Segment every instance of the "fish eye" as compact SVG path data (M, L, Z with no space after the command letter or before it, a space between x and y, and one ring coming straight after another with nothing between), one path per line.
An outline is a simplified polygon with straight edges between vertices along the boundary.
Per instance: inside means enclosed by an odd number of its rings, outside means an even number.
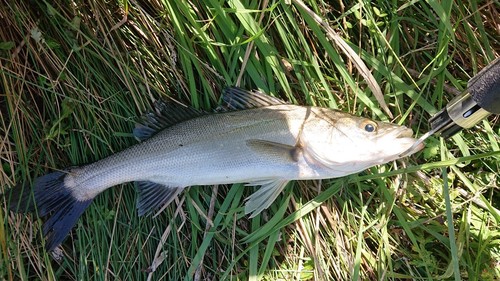
M363 122L362 126L365 131L370 133L375 131L377 130L377 126L376 123L375 123L371 121L365 121L367 122Z

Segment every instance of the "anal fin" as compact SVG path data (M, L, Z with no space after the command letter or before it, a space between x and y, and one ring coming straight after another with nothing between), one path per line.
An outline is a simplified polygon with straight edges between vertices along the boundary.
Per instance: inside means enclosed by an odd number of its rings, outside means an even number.
M138 196L137 205L138 215L141 216L150 214L158 209L159 209L154 216L158 215L161 211L171 203L184 188L182 187L171 187L156 183L148 181L141 181L137 183Z
M261 187L259 189L246 199L245 209L245 213L247 214L251 213L250 217L254 217L267 208L274 202L277 197L282 191L289 181L285 179L269 179L271 180L266 180L254 182L247 184L247 186L255 186L260 185Z

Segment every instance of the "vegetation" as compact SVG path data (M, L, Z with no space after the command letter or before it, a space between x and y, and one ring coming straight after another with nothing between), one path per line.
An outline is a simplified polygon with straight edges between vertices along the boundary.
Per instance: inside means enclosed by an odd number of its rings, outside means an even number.
M28 183L47 172L98 160L135 143L131 133L136 117L148 110L155 99L175 100L207 111L216 106L223 86L237 85L247 89L259 89L296 104L333 107L356 114L411 126L418 136L429 130L428 119L450 101L457 91L465 90L469 79L500 54L500 5L497 0L435 1L308 1L304 3L360 56L379 85L393 118L383 111L362 75L350 57L300 5L301 1L171 1L64 1L4 1L0 8L0 176L0 194L18 184ZM191 187L158 217L138 217L135 208L136 195L132 183L110 189L98 197L78 222L70 237L55 253L45 252L40 229L41 221L35 215L10 213L4 198L0 210L0 279L13 280L410 280L500 280L500 228L499 153L500 128L497 115L445 141L433 135L424 150L413 156L348 177L333 180L294 182L267 211L251 219L243 213L243 199L253 191L240 185Z

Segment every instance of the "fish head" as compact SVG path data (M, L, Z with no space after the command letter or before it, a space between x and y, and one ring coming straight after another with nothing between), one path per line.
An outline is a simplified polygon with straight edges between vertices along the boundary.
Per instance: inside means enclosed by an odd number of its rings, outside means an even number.
M304 136L306 140L305 150L310 159L330 168L339 171L339 175L345 175L363 170L372 166L386 163L402 157L400 155L414 145L417 140L412 137L413 133L409 128L390 123L377 121L341 112L334 111L328 116L322 115L313 130L314 125L304 132ZM420 150L424 145L420 145L414 151Z

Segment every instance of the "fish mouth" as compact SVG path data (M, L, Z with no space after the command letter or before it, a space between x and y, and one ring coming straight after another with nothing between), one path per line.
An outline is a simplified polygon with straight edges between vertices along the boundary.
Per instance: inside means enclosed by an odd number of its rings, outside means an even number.
M412 138L413 132L411 129L404 127L400 129L396 137L399 138Z
M399 157L403 157L408 156L419 151L425 147L424 143L412 137L413 135L413 131L406 127L404 127L399 130L398 131L396 138L403 141L408 144L407 149L403 150L403 152L399 154Z

